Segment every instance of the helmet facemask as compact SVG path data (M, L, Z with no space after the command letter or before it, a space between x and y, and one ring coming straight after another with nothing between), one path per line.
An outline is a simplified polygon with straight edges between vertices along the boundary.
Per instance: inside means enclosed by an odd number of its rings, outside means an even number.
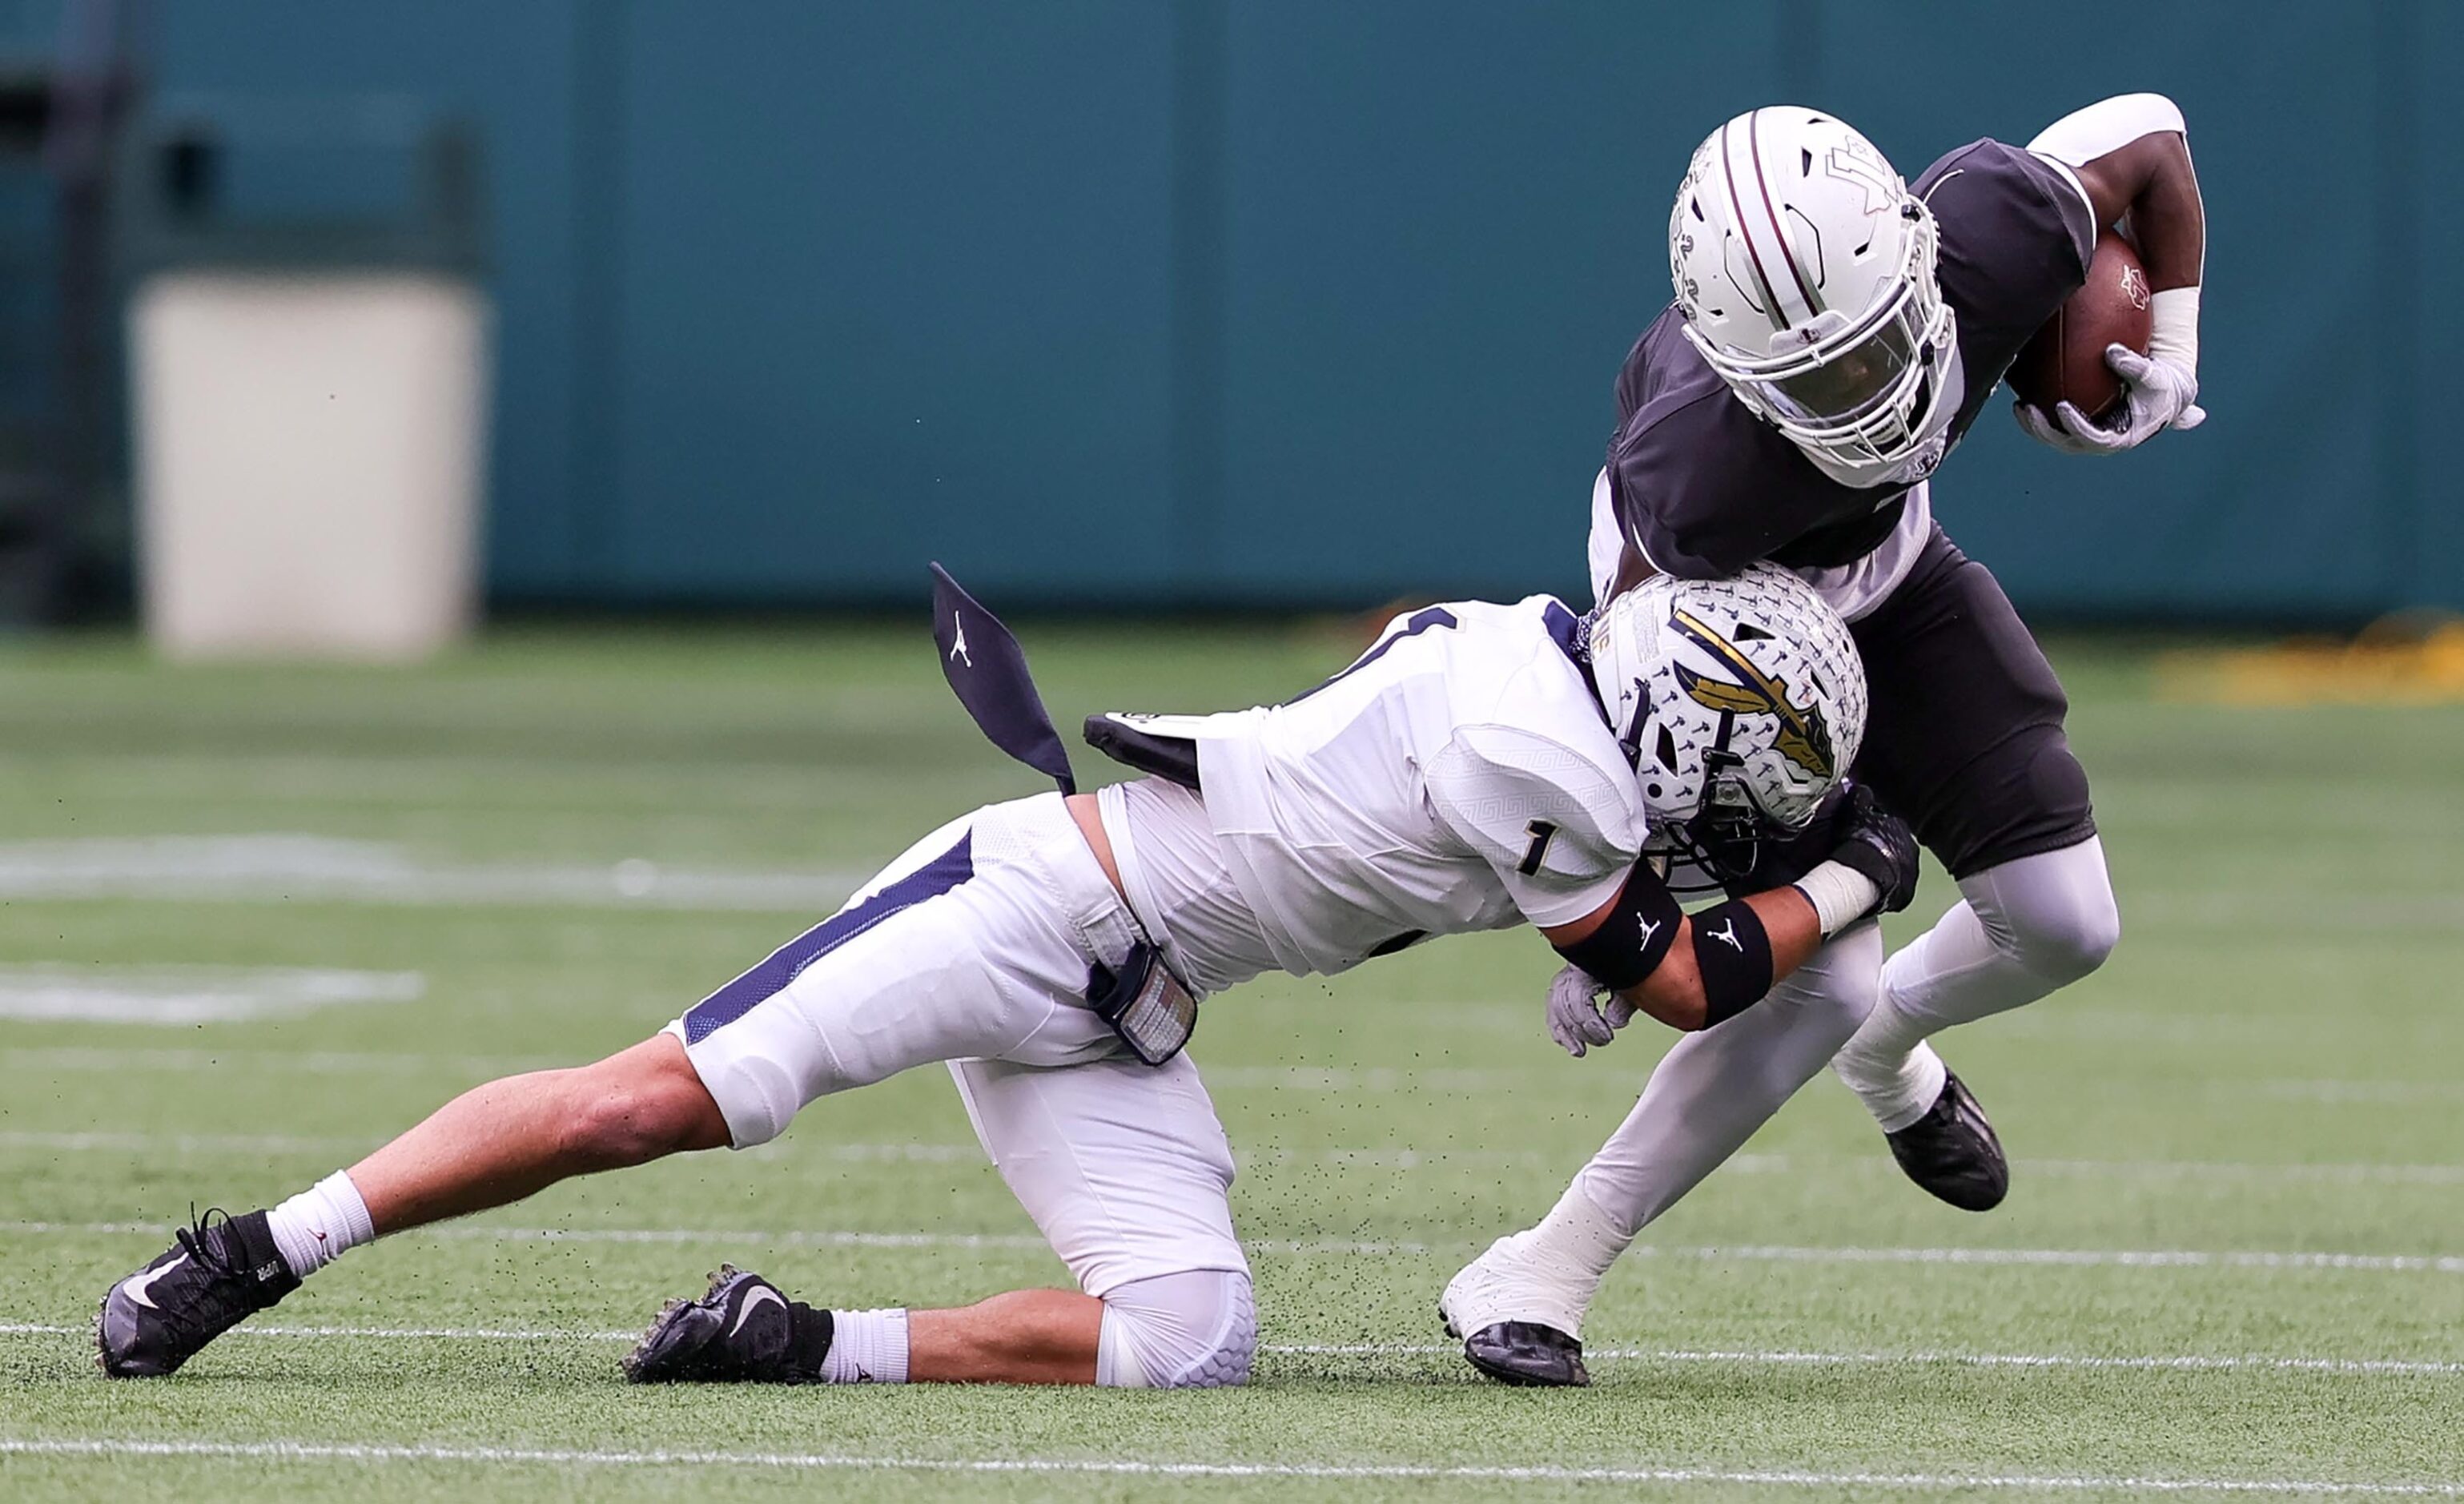
M1809 453L1845 468L1893 466L1914 455L1932 438L1933 420L1947 394L1955 336L1955 317L1942 296L1937 276L1938 231L1924 202L1908 195L1900 210L1912 230L1903 239L1901 263L1883 295L1855 318L1828 309L1772 336L1773 350L1761 356L1713 344L1688 320L1685 336L1746 406Z

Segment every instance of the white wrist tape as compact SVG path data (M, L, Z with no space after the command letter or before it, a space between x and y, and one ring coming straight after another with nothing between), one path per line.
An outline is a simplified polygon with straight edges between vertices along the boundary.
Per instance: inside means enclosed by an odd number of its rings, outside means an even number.
M2195 376L2198 351L2198 320L2201 289L2196 285L2155 292L2150 299L2151 328L2148 357L2166 361Z
M1820 931L1826 939L1869 915L1881 896L1881 890L1869 877L1835 860L1826 860L1800 878L1794 885L1815 907Z

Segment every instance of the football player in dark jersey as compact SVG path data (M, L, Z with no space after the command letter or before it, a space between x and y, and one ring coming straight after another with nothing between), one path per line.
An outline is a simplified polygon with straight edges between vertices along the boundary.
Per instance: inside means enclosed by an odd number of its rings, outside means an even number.
M1875 1117L1906 1175L1951 1205L1984 1211L2004 1198L2009 1167L1986 1114L1926 1041L1939 1030L2033 1002L2096 969L2117 941L2120 923L2081 768L2063 733L2066 698L2053 670L1988 569L1961 553L1935 520L1930 477L1981 412L2022 345L2083 282L2101 228L2121 226L2136 243L2153 294L2149 350L2107 349L2124 399L2104 426L2069 408L2015 412L2029 434L2069 453L2110 454L2201 422L2195 370L2204 216L2179 109L2161 95L2109 98L2055 122L2024 148L1984 139L1949 151L1908 185L1868 140L1839 121L1806 107L1766 107L1727 122L1694 154L1671 213L1670 253L1676 299L1634 345L1616 386L1620 423L1595 488L1590 553L1595 590L1603 601L1652 573L1716 578L1767 559L1799 570L1852 625L1872 688L1868 738L1853 775L1908 821L1959 884L1963 900L1884 965L1877 1003L1832 1061ZM1483 1371L1533 1383L1580 1382L1578 1320L1607 1264L1639 1230L1747 1139L1806 1078L1771 1050L1723 1047L1716 1029L1670 1051L1632 1115L1539 1227L1501 1241L1449 1287L1447 1312Z

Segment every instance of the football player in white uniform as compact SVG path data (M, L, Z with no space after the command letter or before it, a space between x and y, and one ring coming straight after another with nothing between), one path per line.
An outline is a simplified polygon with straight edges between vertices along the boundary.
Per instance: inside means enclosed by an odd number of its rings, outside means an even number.
M723 1268L705 1295L665 1309L625 1365L634 1381L980 1381L1188 1387L1243 1382L1256 1343L1250 1279L1228 1209L1231 1152L1185 1044L1202 999L1268 969L1331 973L1432 936L1529 923L1627 1011L1725 1040L1757 1013L1826 1012L1822 1053L1848 1035L1870 1000L1881 952L1871 916L1909 897L1916 847L1904 825L1838 790L1862 734L1865 684L1845 626L1796 578L1773 566L1717 583L1658 582L1582 623L1554 599L1435 607L1397 620L1354 665L1292 703L1207 718L1094 717L1089 740L1154 775L1081 796L1008 633L944 578L935 622L952 684L993 740L1056 776L1065 791L987 807L929 834L830 918L695 1005L656 1036L593 1066L512 1077L469 1092L371 1156L268 1210L204 1219L106 1294L98 1328L102 1369L118 1378L162 1375L357 1243L514 1202L560 1180L691 1150L768 1142L808 1100L945 1060L986 1151L1080 1287L1009 1292L960 1310L828 1310L801 1303L758 1274ZM1661 878L1678 853L1763 871L1766 888L1686 917Z

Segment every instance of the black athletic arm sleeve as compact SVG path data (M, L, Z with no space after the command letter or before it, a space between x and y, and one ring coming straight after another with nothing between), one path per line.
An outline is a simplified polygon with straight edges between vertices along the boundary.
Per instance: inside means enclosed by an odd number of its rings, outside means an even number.
M1583 940L1554 946L1565 959L1613 989L1622 990L1639 984L1655 971L1672 945L1685 916L1663 881L1645 861L1636 864L1603 921Z

